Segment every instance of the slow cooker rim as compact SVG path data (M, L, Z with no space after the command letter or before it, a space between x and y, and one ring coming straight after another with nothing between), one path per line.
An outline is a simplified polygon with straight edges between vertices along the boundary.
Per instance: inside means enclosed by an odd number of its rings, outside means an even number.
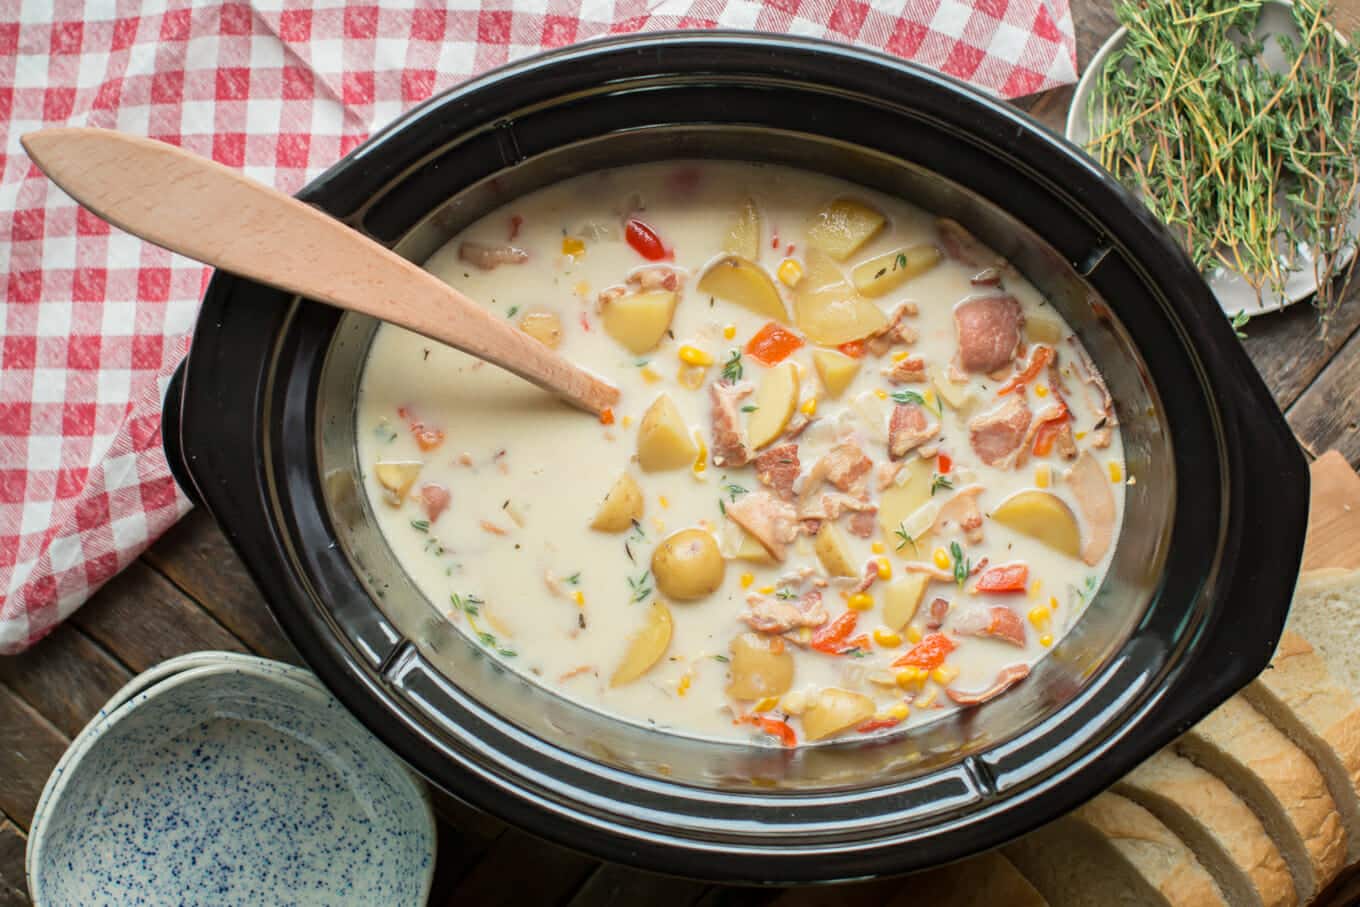
M326 656L344 655L342 652L332 651L328 653L323 651L328 641L323 639L307 639L307 628L293 618L300 618L297 614L275 606L275 610L280 620L308 659L333 688L339 685L353 688L355 681L367 680L367 678L354 676L350 669L362 670L362 665L353 664L332 670L333 666ZM521 64L513 64L450 93L458 96L493 85L500 79L511 76L518 72L531 70L548 64L554 61L583 54L588 56L616 52L620 47L627 48L635 46L642 50L667 36L646 38L627 38L593 44L585 48L574 48L569 51ZM889 63L906 70L919 78L922 74L892 58L871 55L833 45L825 46L820 43L803 40L779 39L764 39L759 43L788 48L792 44L806 49L810 47L821 53L839 54L844 53L854 58L875 57L868 62L878 64ZM391 129L385 131L364 147L365 153L355 160L373 161L372 155L381 150L381 143L388 137L396 134L397 127L405 128L414 123L420 122L421 117L437 109L437 103L448 100L449 96L444 96L428 103L403 119ZM340 697L352 708L365 714L366 720L370 727L375 727L375 718L380 725L383 718L390 719L391 714L376 702L366 701L361 697L359 690L355 689L354 694ZM306 194L311 200L322 202L326 185L340 178L347 169L356 165L355 161L347 159L339 164L324 178L308 190ZM664 847L662 854L652 854L649 859L643 861L655 868L668 869L674 872L677 864L674 853L668 853ZM691 852L690 871L697 875L711 875L715 866L701 864L699 854ZM535 820L540 818L536 810L526 807L516 821L532 827L538 824ZM233 278L218 275L213 281L218 285L217 289L223 296L230 295ZM749 35L721 35L713 40L737 40L744 44L749 44L753 40ZM630 856L635 857L639 854L628 852L626 842L623 849L613 846L614 858L626 859ZM377 695L380 691L375 688L362 691L376 699L387 700L384 704L390 706L392 697ZM742 874L746 875L752 870L760 870L760 858L755 858L755 864L743 867ZM691 43L708 40L708 36L697 38L686 33L683 38ZM933 74L925 74L930 80L948 85L948 80ZM1004 108L1001 112L1010 120L1018 119L1013 111ZM1238 350L1237 354L1239 358L1235 371L1241 371L1240 367L1246 360ZM211 499L216 498L220 507L223 503L220 494L209 493L205 495ZM189 381L186 394L192 396L194 392L193 381ZM1213 324L1205 322L1200 329L1213 330ZM1108 178L1096 172L1095 175L1100 181L1108 182ZM780 869L787 871L791 865L785 860ZM196 339L194 353L200 353L200 342ZM406 747L398 747L409 759L411 757ZM1259 379L1251 372L1251 378L1259 387ZM988 106L996 107L995 102L983 99ZM313 655L321 655L319 664ZM355 703L361 703L365 708L357 708ZM1220 324L1219 331L1225 331L1226 327ZM210 307L205 301L205 314ZM214 293L210 291L209 297L214 299ZM232 540L239 545L239 537ZM771 868L779 864L770 862ZM322 663L328 668L323 672ZM785 878L792 878L786 871ZM340 680L344 680L344 684L336 684ZM308 643L304 649L304 639ZM1014 831L1022 830L1015 826ZM203 347L211 345L204 342ZM1276 422L1280 421L1276 413ZM1010 835L1011 831L1007 831L1006 836ZM439 774L436 770L431 774ZM314 647L311 643L319 644ZM632 844L637 845L635 839ZM819 873L816 877L822 877Z

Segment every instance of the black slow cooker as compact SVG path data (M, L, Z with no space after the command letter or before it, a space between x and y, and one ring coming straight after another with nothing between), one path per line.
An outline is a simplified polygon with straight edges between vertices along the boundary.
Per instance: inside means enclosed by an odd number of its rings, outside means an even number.
M404 574L371 523L356 461L353 409L360 369L376 323L219 271L207 292L189 354L165 403L164 437L179 483L220 521L293 643L323 681L378 736L444 790L538 834L602 858L668 872L725 881L785 882L843 879L916 870L997 845L1081 804L1212 709L1265 667L1285 619L1305 536L1308 470L1287 426L1191 262L1143 207L1080 152L1013 110L946 77L876 53L801 38L713 32L631 37L569 48L502 68L425 103L351 153L303 191L300 197L419 262L466 224L520 194L583 171L654 159L721 158L776 162L848 178L958 220L1015 263L1067 319L1100 366L1118 404L1130 479L1122 538L1108 577L1072 630L1015 691L987 705L880 740L780 749L700 740L626 723L574 704L491 661L447 623Z

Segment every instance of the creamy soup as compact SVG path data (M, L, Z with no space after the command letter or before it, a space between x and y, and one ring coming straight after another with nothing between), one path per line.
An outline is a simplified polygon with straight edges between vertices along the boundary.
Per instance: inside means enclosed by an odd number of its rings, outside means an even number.
M782 745L879 733L973 706L1013 689L1076 620L1102 579L1117 541L1126 481L1118 424L1105 385L1064 321L1023 277L956 224L848 182L779 167L717 162L666 162L593 173L542 189L480 219L434 255L425 267L539 340L618 385L620 403L597 420L492 366L388 324L376 333L361 383L356 435L373 517L416 586L493 658L578 702L631 721L687 734Z

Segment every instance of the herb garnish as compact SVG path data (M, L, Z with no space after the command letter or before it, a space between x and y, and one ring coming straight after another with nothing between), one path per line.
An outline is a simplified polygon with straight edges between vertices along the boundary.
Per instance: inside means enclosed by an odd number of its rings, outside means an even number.
M754 404L748 404L741 407L741 411L747 413L755 412L759 407Z
M891 398L896 402L900 404L914 403L919 405L926 406L926 402L923 396L919 393L913 390L904 389L895 392L891 394Z
M1244 310L1239 310L1231 319L1230 324L1233 329L1236 336L1240 339L1247 339L1247 335L1242 329L1249 323L1251 316Z
M425 533L429 531L430 524L430 520L411 520L410 524L412 528L419 532Z
M730 351L729 358L724 362L721 373L724 379L731 382L735 382L741 379L744 373L740 350L734 349Z
M506 314L506 318L512 318L518 313L519 309L519 305L515 305L510 307Z
M729 663L731 659L727 656L719 654L715 654L710 656L712 659L721 663Z
M953 560L953 576L957 585L962 588L972 570L972 564L971 559L965 560L963 552L958 542L954 540L950 546L950 553Z
M952 481L948 476L938 474L933 477L930 491L930 495L933 497L937 490L952 490L954 486Z
M776 597L781 600L792 600L798 597L795 591L787 587L782 587L776 591Z
M904 522L899 522L899 527L893 532L900 540L896 546L895 550L901 550L906 546L910 544L914 552L917 551L916 542L906 530Z
M724 493L730 496L730 501L735 503L737 497L743 494L749 493L749 489L732 483L725 483L722 487Z
M581 578L581 572L579 571L563 580L570 585L578 585Z
M630 577L626 578L629 587L632 592L631 599L631 603L637 603L642 601L651 594L651 588L649 584L650 574L650 570L646 570L636 580Z

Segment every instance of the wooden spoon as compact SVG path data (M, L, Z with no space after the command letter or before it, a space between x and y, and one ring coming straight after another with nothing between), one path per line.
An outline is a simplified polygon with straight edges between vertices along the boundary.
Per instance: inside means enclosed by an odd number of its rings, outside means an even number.
M617 389L554 352L432 275L323 212L212 161L158 141L95 128L51 128L22 136L21 144L41 170L69 195L106 221L152 243L210 265L313 299L391 322L484 359L556 393L577 406L598 415L618 401Z

